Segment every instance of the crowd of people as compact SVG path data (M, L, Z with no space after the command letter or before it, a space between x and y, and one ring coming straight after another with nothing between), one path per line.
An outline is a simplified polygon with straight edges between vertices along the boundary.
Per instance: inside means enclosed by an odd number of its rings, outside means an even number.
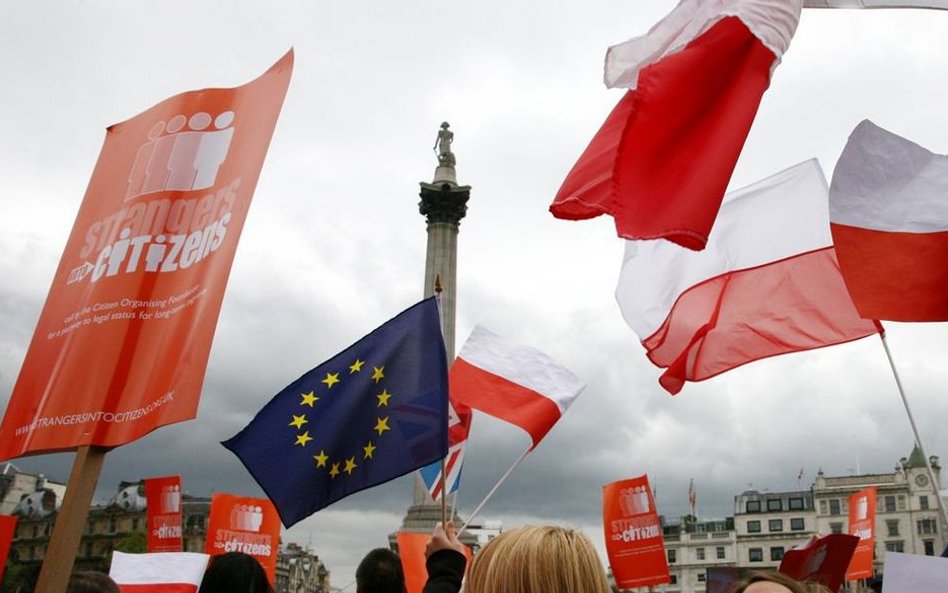
M435 529L425 549L427 580L422 593L459 593L463 589L464 593L614 593L593 543L579 530L550 525L523 526L503 533L492 540L477 553L468 567L468 557L451 521ZM263 567L253 556L238 552L230 552L210 558L198 593L273 593L273 588ZM356 572L356 593L407 593L406 582L400 557L391 549L379 548L370 551L361 561ZM800 582L775 571L760 571L733 585L730 593L834 593L821 584ZM66 593L121 593L118 585L104 572L78 571L70 579ZM34 593L37 573L23 574L15 593Z

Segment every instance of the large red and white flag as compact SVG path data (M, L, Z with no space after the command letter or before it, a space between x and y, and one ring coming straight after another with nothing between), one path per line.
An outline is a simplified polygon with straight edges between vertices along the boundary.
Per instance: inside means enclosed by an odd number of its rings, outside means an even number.
M209 558L208 554L182 552L133 554L116 551L112 553L112 561L109 574L123 593L195 593L199 589Z
M877 324L859 317L841 278L829 231L826 181L816 160L809 160L743 189L728 193L706 250L696 253L665 241L628 241L616 295L625 319L641 339L650 361L666 370L659 380L663 387L675 395L686 381L699 381L761 358L837 344L865 337L879 331Z
M773 71L787 49L798 24L803 0L683 0L646 34L610 48L606 55L605 80L607 86L629 88L565 179L550 208L556 218L579 220L606 214L614 216L618 236L629 239L666 239L696 251L704 248L733 171Z
M830 189L830 217L832 234L844 279L859 312L864 318L903 321L948 321L948 156L935 154L864 119L852 132L835 168Z
M449 372L449 387L452 400L516 425L530 434L534 449L586 386L576 376L547 355L531 347L511 343L480 326L476 326L460 351Z

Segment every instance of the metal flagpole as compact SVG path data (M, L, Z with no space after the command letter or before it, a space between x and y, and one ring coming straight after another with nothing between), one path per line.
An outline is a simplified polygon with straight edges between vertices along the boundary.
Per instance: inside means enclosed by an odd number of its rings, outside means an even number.
M944 529L948 528L948 513L940 496L939 485L924 446L906 397L901 380L895 365L884 331L881 331L880 336L902 400L906 412L917 444L924 458L930 481L934 490L936 500L942 515Z
M493 494L512 472L523 460L530 451L530 447L528 447L514 462L491 489L468 517L466 522L464 524L457 532L459 534L465 530L470 524Z

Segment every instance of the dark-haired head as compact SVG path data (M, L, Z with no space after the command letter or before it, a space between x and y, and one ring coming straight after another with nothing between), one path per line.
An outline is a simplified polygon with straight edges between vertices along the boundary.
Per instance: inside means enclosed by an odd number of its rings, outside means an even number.
M273 589L265 571L259 562L252 556L239 552L230 552L211 557L200 586L199 593L273 593Z
M405 593L405 580L399 556L391 550L384 548L378 548L369 552L360 563L356 572L357 593Z
M94 571L78 571L71 576L65 593L120 593L120 589L113 579L106 573Z

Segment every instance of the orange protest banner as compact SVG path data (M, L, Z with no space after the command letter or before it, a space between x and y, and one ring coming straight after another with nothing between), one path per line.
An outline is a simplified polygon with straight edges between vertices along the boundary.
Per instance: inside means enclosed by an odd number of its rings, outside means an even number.
M876 492L876 487L868 487L849 496L849 534L859 537L859 541L851 558L846 572L846 580L849 581L872 577L873 573Z
M670 583L670 574L665 554L661 527L647 475L614 482L603 487L603 521L607 553L616 583L620 590Z
M277 557L279 550L281 523L276 509L269 499L254 498L216 492L212 497L211 509L204 553L214 556L228 552L241 552L254 556L265 569L272 585L274 583Z
M425 552L427 544L432 538L431 534L399 531L396 535L399 556L401 561L407 593L422 593L428 577ZM467 558L467 566L469 566L473 558L473 551L465 545L464 553Z
M144 479L147 504L147 552L182 552L183 538L181 500L181 479L179 475Z
M35 453L68 450L87 445L113 447L135 440L158 427L194 418L227 279L249 205L289 83L293 61L292 50L258 79L238 88L194 90L168 99L122 123L110 127L0 427L0 460Z
M430 534L399 531L396 535L399 556L401 561L407 593L421 593L427 580L427 574L425 552L426 545L431 538Z
M0 580L2 578L13 537L15 532L17 521L16 517L5 515L0 515Z

